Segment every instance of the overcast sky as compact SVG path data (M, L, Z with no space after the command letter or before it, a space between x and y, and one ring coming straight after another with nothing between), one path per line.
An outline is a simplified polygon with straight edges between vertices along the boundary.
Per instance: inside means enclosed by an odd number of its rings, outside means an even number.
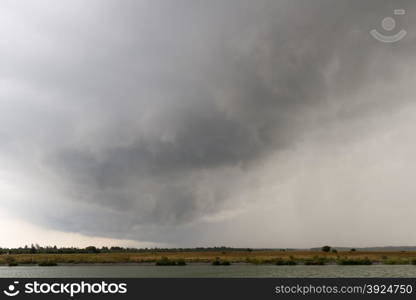
M326 244L342 246L416 245L416 186L414 182L416 167L416 17L415 1L305 0L217 0L133 1L99 0L51 1L2 0L0 4L0 222L1 246L17 246L31 243L84 246L88 245L159 246L311 247ZM397 43L382 43L368 34L373 28L386 35L393 35L403 29L409 33ZM384 17L394 17L397 26L389 32L380 26ZM394 9L406 9L406 15L394 15Z

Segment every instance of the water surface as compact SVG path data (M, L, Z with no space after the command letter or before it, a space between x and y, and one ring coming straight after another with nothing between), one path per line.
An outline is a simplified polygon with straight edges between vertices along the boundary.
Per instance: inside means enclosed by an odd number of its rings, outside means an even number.
M42 277L46 278L73 277L114 277L125 278L132 277L153 278L157 277L172 278L222 278L255 277L259 278L306 277L312 278L315 277L416 277L416 266L410 265L382 265L360 266L340 266L336 265L316 266L306 266L302 265L296 266L256 265L243 264L228 266L217 266L193 264L185 266L164 266L142 265L78 265L49 267L29 266L8 267L4 266L0 267L0 277L9 277L13 278L24 277Z

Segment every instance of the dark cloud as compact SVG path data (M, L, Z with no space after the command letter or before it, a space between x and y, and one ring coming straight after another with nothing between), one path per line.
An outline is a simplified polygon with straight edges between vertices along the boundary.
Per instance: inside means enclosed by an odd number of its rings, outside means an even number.
M381 83L394 84L402 74L401 64L414 57L415 37L412 33L399 45L381 45L367 34L382 15L389 14L398 5L397 1L338 1L336 5L331 1L184 1L162 1L141 2L135 1L65 2L64 9L51 5L47 12L38 8L32 11L11 2L4 4L10 13L19 16L4 29L15 33L1 52L6 59L0 75L11 83L10 92L5 88L4 97L11 99L3 105L0 136L14 156L33 161L53 179L63 200L38 200L63 209L59 217L41 212L33 219L58 229L105 236L164 241L174 236L177 241L185 240L184 233L192 238L187 226L205 217L221 212L235 193L246 187L248 174L264 159L279 152L295 148L306 134L334 123L359 120L375 113L380 114L402 107L403 101L374 103L373 99L357 100L356 95ZM401 6L411 11L415 4L402 0ZM415 27L409 15L404 25ZM28 93L14 92L23 87Z

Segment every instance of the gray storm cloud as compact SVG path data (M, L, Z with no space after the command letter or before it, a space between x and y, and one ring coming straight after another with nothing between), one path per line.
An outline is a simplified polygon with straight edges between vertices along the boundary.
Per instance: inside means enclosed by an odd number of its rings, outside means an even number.
M189 242L196 235L204 235L204 220L249 202L262 201L258 199L237 199L242 192L252 193L257 187L257 175L262 162L282 152L297 148L306 136L322 129L347 123L364 122L375 115L386 115L407 105L408 97L367 99L357 96L381 85L390 86L390 96L401 95L396 86L411 72L416 46L412 32L400 45L382 45L367 33L398 6L398 1L302 1L64 1L62 5L50 1L22 2L6 1L2 3L0 42L1 87L0 98L0 154L5 166L31 181L31 196L5 204L11 211L52 228L95 235L174 243ZM339 146L366 134L368 127L363 126L363 132L339 138ZM400 5L410 13L416 6L410 1L402 1ZM400 25L415 29L415 24L410 15Z

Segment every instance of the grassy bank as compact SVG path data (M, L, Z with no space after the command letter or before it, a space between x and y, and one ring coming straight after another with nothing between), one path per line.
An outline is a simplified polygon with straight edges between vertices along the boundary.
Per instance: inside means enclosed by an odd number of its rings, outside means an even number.
M349 252L328 253L319 251L267 251L255 250L253 251L207 251L199 252L195 251L185 252L164 252L120 253L88 253L66 254L18 254L12 255L4 254L0 255L0 264L5 265L45 265L66 264L91 264L120 263L157 263L160 265L182 265L190 263L208 263L216 265L218 261L222 262L237 263L267 264L282 265L296 265L300 264L311 265L322 265L329 264L352 265L387 264L391 265L398 264L416 264L416 252ZM170 264L167 262L176 262Z

